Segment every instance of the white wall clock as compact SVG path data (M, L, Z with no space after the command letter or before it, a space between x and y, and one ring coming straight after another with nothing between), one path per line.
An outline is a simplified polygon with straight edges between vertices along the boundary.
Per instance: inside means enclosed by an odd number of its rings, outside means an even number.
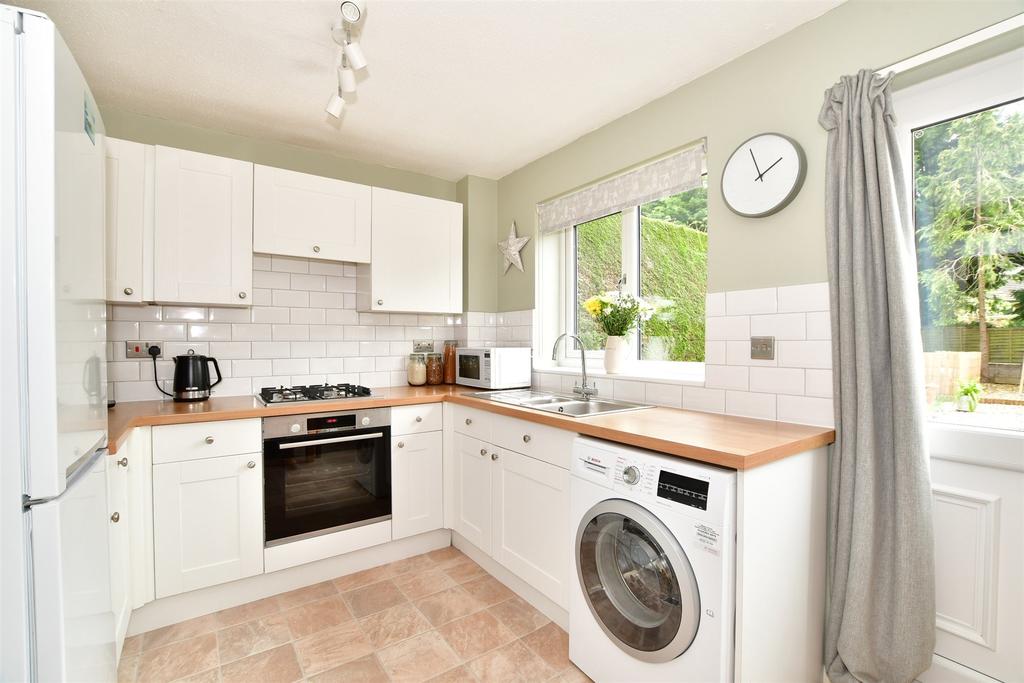
M778 212L792 201L799 192L805 177L806 163L804 152L795 140L777 133L763 133L746 140L732 154L725 165L721 183L722 195L728 207L736 214L747 217L764 217Z

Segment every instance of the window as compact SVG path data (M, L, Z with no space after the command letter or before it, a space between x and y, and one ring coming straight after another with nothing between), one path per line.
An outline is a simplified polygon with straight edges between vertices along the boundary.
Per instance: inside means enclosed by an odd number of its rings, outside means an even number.
M702 363L704 359L704 315L707 273L707 195L705 174L702 186L578 224L566 233L565 263L563 270L567 328L582 339L589 356L603 352L606 336L582 305L591 296L621 289L656 306L657 312L634 332L631 347L637 361L656 363ZM579 354L569 349L565 356L572 362Z
M1019 77L1024 51L1018 51L1017 56L975 65L970 88L987 83L985 96L961 91L967 79L946 77L918 86L904 98L912 121L900 132L913 180L913 204L919 277L926 395L933 420L1005 429L1024 429L1024 394L1020 393L1024 338L1024 106ZM1014 87L1001 87L997 66L1005 62Z

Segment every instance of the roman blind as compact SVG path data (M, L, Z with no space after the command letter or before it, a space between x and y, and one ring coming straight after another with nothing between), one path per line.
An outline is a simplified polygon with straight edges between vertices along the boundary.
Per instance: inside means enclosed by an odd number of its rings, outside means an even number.
M699 187L702 183L702 175L704 171L704 143L672 154L625 173L564 196L537 205L538 221L538 230L540 234L560 232L581 223L674 194Z

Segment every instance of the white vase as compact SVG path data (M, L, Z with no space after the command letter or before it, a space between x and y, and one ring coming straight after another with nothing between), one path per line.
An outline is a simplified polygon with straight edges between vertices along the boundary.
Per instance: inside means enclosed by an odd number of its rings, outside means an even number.
M628 362L629 354L629 341L627 337L621 336L608 336L606 340L604 355L604 366L607 374L617 374L625 371Z

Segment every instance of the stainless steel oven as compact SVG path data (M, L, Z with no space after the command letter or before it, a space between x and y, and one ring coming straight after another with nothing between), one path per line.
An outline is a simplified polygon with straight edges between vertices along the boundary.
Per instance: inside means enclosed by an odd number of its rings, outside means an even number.
M390 519L392 511L390 457L390 408L343 412L328 412L267 418L263 420L265 543L267 547Z

